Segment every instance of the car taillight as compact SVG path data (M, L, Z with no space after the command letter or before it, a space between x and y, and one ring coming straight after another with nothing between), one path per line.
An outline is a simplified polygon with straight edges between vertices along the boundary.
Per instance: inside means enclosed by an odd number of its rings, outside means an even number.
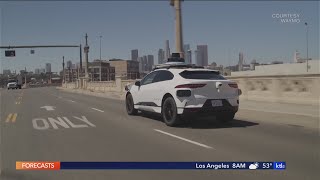
M183 85L179 85L174 88L193 88L191 89L196 88L200 88L205 86L207 84L181 84Z
M234 84L227 84L231 87L234 88L238 88L238 85L233 83Z

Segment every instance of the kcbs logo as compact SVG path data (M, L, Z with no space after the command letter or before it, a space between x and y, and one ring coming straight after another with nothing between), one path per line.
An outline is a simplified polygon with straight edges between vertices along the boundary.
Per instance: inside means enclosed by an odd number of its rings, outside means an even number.
M286 163L284 162L274 162L274 169L283 170L281 169L286 169Z

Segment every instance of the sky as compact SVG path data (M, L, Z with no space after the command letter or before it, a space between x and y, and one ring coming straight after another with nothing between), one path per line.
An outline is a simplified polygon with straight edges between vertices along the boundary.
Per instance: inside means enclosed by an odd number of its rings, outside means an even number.
M99 59L100 35L102 44L102 58L107 60L112 58L131 59L131 49L139 49L139 56L151 54L155 56L155 61L159 60L157 54L159 48L165 49L165 39L170 41L171 52L175 52L175 28L174 24L175 18L173 7L169 5L169 0L160 1L85 1L0 1L0 46L27 45L84 45L84 35L88 32L89 52L89 61ZM219 65L229 66L237 64L239 57L239 52L243 52L245 61L248 63L255 59L262 64L277 60L289 63L293 61L294 50L299 50L301 57L306 57L306 29L305 22L308 22L309 57L319 60L319 1L194 1L183 1L182 6L183 33L184 44L190 44L192 50L195 50L197 45L208 45L208 51L209 63L215 62ZM30 54L30 49L16 49L16 57L12 58L4 57L4 49L0 49L0 73L3 69L20 70L26 67L28 71L32 71L36 68L44 68L46 63L52 63L52 71L56 72L62 69L62 55L66 61L70 60L74 63L79 62L79 48L41 48L35 49L35 54ZM294 19L293 22L281 22L281 19ZM279 18L284 14L291 14L290 18ZM194 55L191 60L195 62Z

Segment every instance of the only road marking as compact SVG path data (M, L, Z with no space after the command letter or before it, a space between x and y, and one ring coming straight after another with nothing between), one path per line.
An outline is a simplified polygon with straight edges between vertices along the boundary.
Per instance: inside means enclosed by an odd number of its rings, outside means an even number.
M199 143L185 138L174 135L167 132L156 129L153 129L156 131L169 136L185 141L199 146L210 149L215 149L211 147L204 144Z

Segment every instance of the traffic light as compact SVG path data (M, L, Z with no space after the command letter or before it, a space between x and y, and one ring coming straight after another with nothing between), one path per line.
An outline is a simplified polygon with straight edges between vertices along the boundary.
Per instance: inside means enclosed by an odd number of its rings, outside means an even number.
M5 57L15 57L15 50L6 50L5 53Z

